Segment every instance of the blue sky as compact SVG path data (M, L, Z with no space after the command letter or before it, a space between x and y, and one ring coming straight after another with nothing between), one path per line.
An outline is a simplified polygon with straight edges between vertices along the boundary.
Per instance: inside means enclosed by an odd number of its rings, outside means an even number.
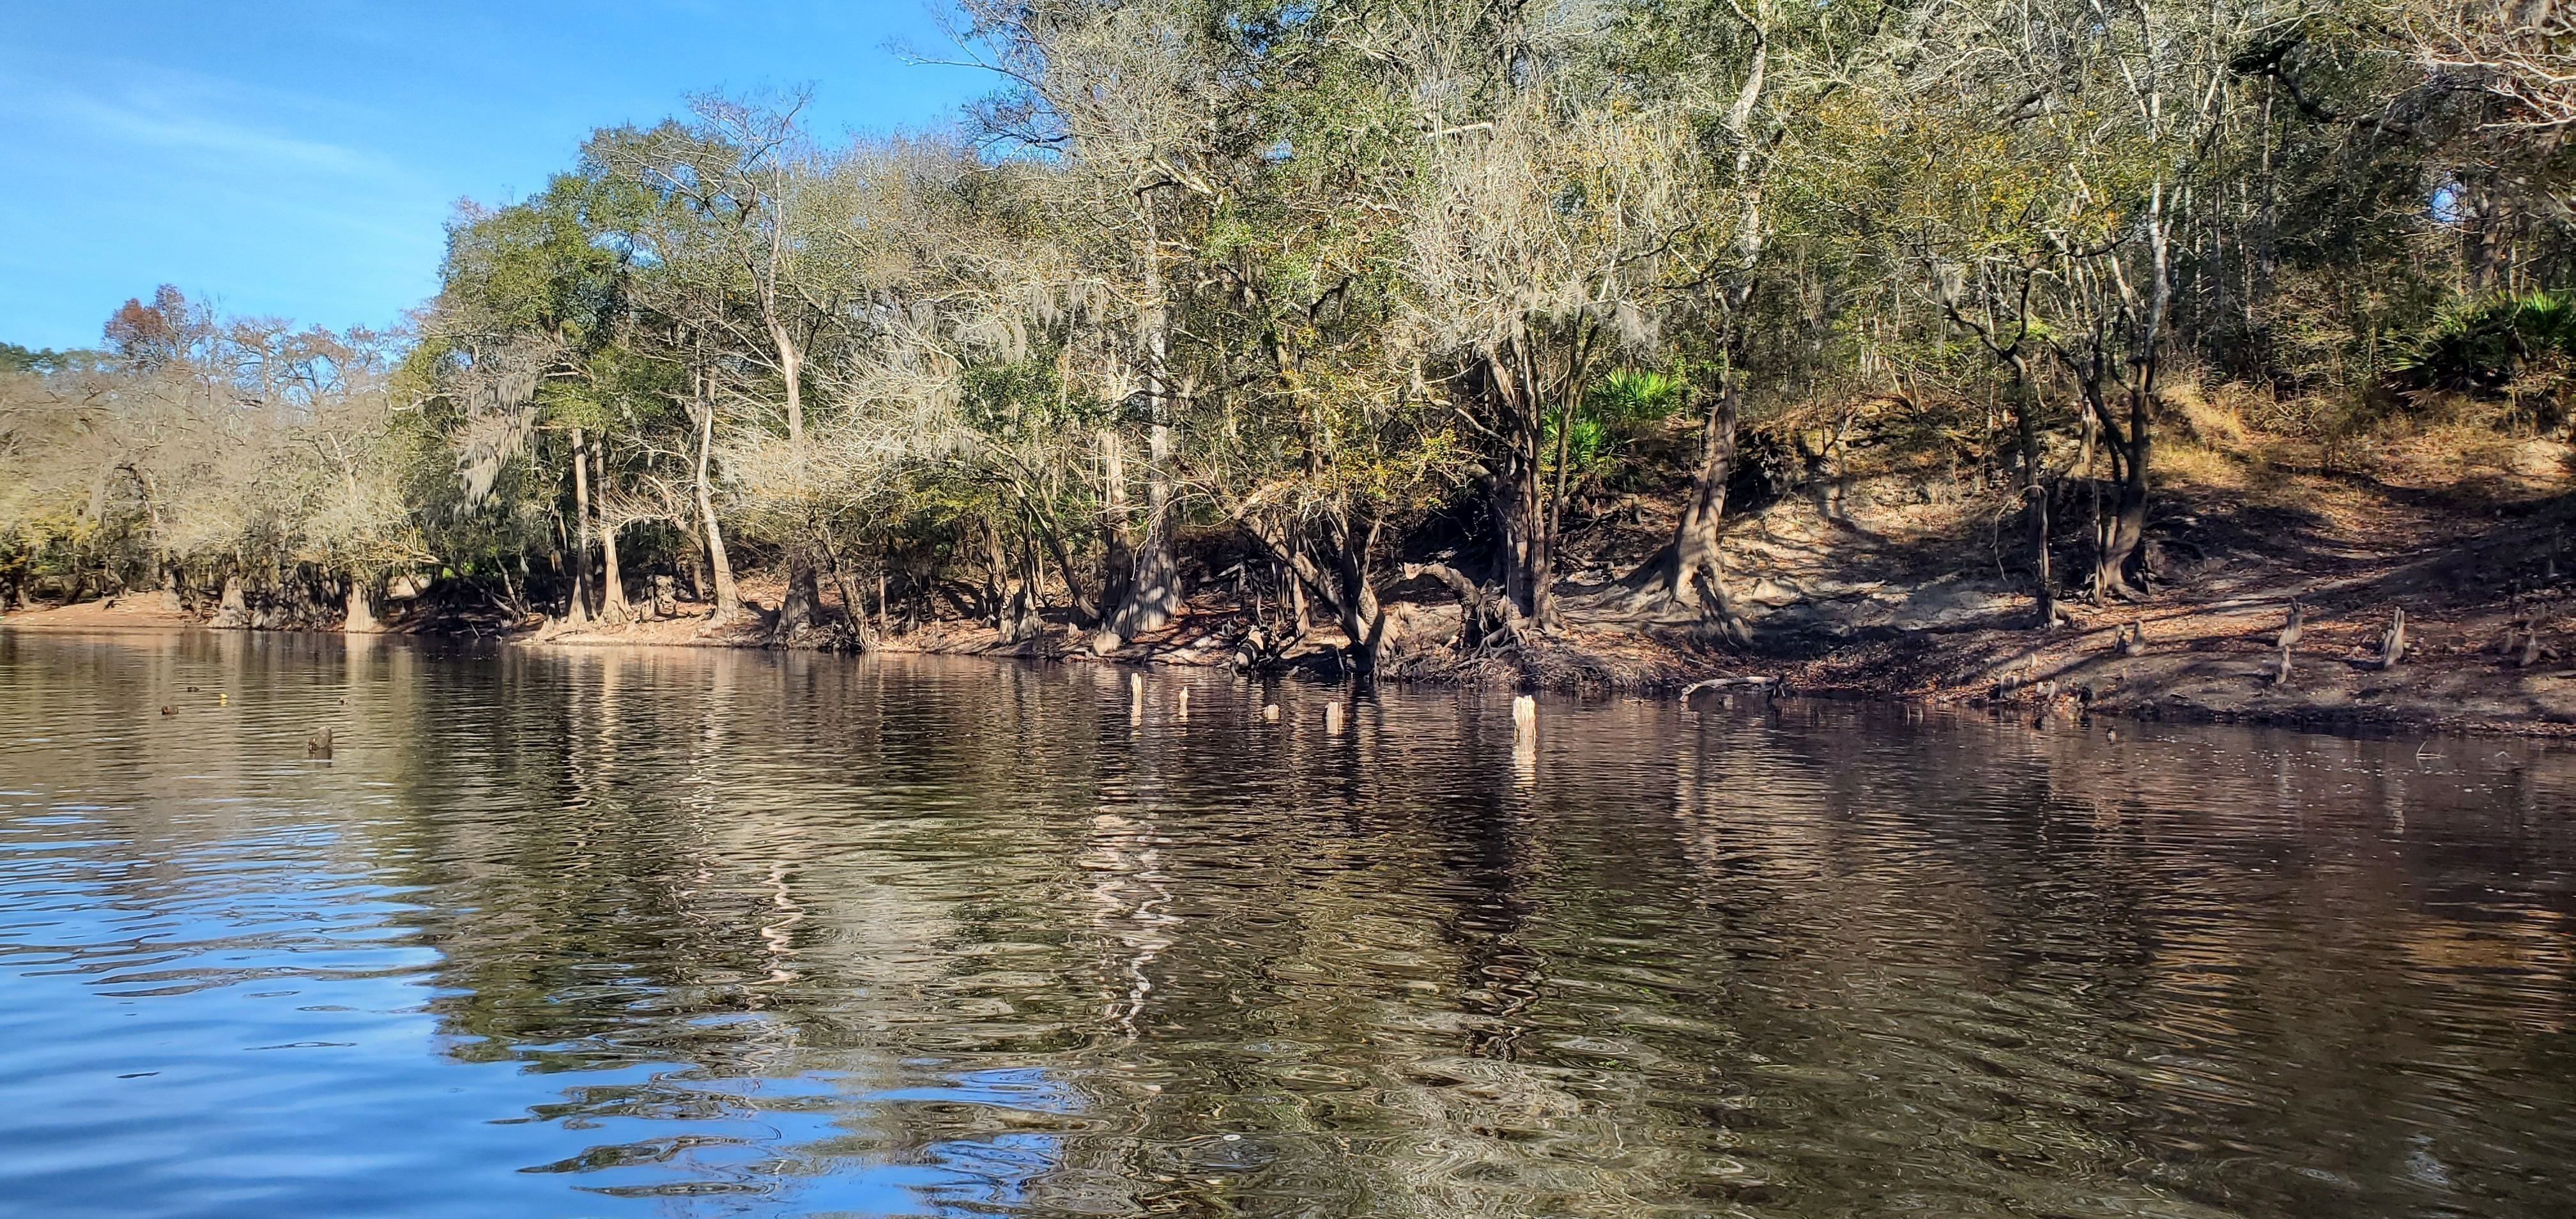
M0 194L0 340L38 347L93 346L114 307L167 281L236 313L274 315L335 327L390 324L434 291L445 220L460 197L495 203L538 191L595 126L655 120L682 108L687 92L814 85L817 132L902 130L942 124L991 82L975 70L906 64L888 43L937 52L948 47L924 0L842 4L751 0L551 0L360 3L349 0L0 0L0 160L11 180Z

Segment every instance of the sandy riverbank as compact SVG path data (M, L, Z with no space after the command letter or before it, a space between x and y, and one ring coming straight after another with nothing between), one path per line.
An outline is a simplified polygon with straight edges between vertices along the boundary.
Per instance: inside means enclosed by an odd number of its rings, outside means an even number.
M2103 606L2064 605L2068 624L2036 631L2026 573L2007 569L1988 505L1919 473L1850 481L1827 502L1789 497L1735 521L1727 537L1727 567L1755 634L1750 648L1719 645L1693 623L1630 620L1600 606L1611 573L1630 568L1666 526L1653 501L1573 533L1563 628L1508 654L1462 654L1443 642L1456 628L1455 602L1427 580L1389 590L1403 627L1381 670L1386 681L1670 693L1704 677L1766 675L1803 694L1994 707L2029 716L2257 722L2320 729L2401 729L2576 737L2576 555L2564 546L2576 523L2576 448L2541 440L2502 445L2479 465L2452 439L2388 449L2372 474L2328 473L2298 449L2211 446L2175 450L2150 533L2165 556L2152 596ZM1144 665L1236 665L1250 616L1207 583L1167 626L1096 656L1087 632L1057 617L1030 639L1006 639L987 623L947 616L876 634L881 651ZM771 647L768 621L755 613L718 629L689 601L672 618L576 628L534 616L513 619L476 592L445 608L431 602L398 602L382 611L390 633L498 636L527 646ZM0 616L0 626L22 630L165 630L201 624L146 593ZM1324 628L1264 663L1317 681L1341 678L1338 632ZM2402 608L2413 644L2404 663L2390 670L2376 664L2379 635ZM2294 599L2306 609L2288 680L2280 680L2275 638ZM755 604L776 606L782 586L754 573L742 585ZM2116 632L2133 624L2145 632L2142 652L2117 647ZM827 589L825 615L842 615Z
M1790 693L1990 707L2071 721L2084 715L2181 721L2256 722L2328 730L2427 730L2576 738L2576 667L2555 661L2525 667L2481 641L2505 626L2495 613L2423 613L2411 626L2416 652L2393 671L2372 660L2383 619L2367 608L2344 609L2330 588L2315 592L2289 683L2277 681L2274 638L2286 599L2252 595L2142 607L2133 614L2089 614L2074 608L2075 624L2046 633L2002 627L1884 632L1799 658L1723 653L1693 647L1649 631L1575 628L1541 644L1541 657L1460 658L1435 649L1400 654L1389 663L1389 681L1574 687L1668 694L1706 676L1775 675ZM1093 655L1082 631L1057 623L1032 640L1006 641L988 626L947 620L878 641L887 653L980 655L1078 663L1220 666L1236 663L1240 628L1231 613L1200 610L1105 656ZM767 630L757 619L713 629L700 616L576 629L539 623L506 636L516 646L554 647L767 647ZM206 628L195 618L130 601L48 608L0 617L0 628L30 631L157 631ZM1282 666L1304 679L1330 681L1336 676L1333 634L1287 655ZM2143 621L2148 651L2128 656L2114 642L2119 626Z

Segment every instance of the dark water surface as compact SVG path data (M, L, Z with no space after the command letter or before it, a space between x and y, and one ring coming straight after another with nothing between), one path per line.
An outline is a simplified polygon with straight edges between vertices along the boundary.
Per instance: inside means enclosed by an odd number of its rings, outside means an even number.
M1320 688L1281 687L1282 722L1261 721L1262 690L1216 674L1154 674L1134 716L1121 670L682 651L530 652L244 635L0 636L0 1214L52 1216L993 1215L2564 1216L2576 1211L2576 761L2525 743L2009 724L1846 706L1546 702L1536 757L1516 759L1503 695L1390 692L1327 734ZM318 725L336 732L333 762L303 757Z

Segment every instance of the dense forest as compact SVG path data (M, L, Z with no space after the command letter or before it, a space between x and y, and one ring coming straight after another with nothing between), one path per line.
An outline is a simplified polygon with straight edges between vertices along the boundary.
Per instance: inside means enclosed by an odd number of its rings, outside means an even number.
M1217 594L1247 623L1252 656L1337 628L1345 663L1367 674L1404 635L1401 600L1454 606L1443 647L1505 655L1580 621L1634 623L1713 649L1761 647L1723 543L1737 515L1872 470L1939 469L1979 506L2030 626L2156 596L2155 524L2178 402L2213 403L2334 463L2427 420L2521 437L2562 433L2575 384L2576 18L2557 0L1836 0L1361 0L965 0L951 57L988 68L997 87L951 128L894 139L820 139L799 93L697 97L672 121L598 130L540 194L454 217L439 295L393 331L336 333L214 313L167 286L107 319L99 351L0 350L0 592L14 603L152 594L228 625L376 627L391 604L579 624L687 612L785 644L869 648L878 633L946 614L1021 640L1057 625L1108 651ZM1606 561L1577 534L1620 516L1653 544Z

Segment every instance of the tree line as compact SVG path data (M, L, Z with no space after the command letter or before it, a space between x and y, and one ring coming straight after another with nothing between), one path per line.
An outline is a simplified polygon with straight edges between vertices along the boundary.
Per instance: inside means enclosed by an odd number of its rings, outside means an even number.
M1053 613L1113 644L1163 625L1181 605L1191 546L1236 558L1223 577L1336 623L1365 671L1388 642L1396 586L1435 580L1467 604L1470 643L1499 648L1579 614L1686 623L1743 642L1718 544L1732 497L1866 445L1967 457L2014 516L2039 623L2064 599L2138 597L2166 396L2180 383L2246 386L2290 427L2331 429L2447 394L2509 399L2534 427L2560 427L2576 328L2567 294L2576 36L2556 0L1860 0L1604 0L1538 7L1509 0L965 0L954 53L997 83L952 129L900 138L818 139L801 94L699 97L671 121L598 130L541 193L454 219L439 293L399 334L331 333L214 315L169 288L111 318L99 353L2 352L0 565L19 598L154 588L245 622L372 621L380 597L430 580L578 622L635 616L646 574L692 586L719 622L741 618L746 568L784 573L777 639L867 647L874 623L954 607L1020 638ZM1606 585L1568 583L1569 508L1603 486L1655 484L1677 505L1662 548Z

